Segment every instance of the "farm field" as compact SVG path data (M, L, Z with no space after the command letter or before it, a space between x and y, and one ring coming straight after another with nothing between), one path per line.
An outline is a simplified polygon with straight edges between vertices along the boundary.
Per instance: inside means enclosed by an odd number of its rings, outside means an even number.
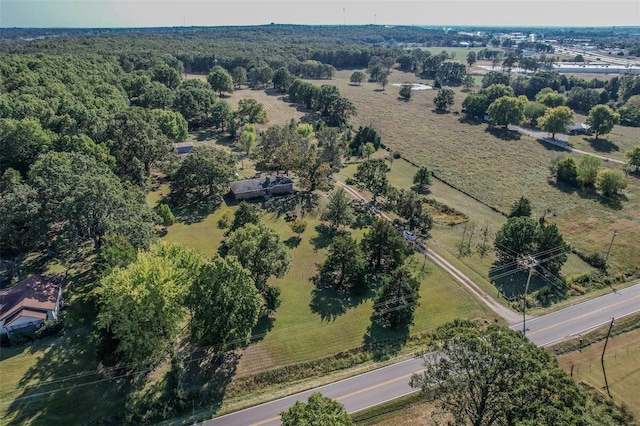
M625 404L634 414L637 419L640 415L640 370L638 366L640 362L640 330L636 329L610 338L607 347L605 355L605 365L610 391L614 401ZM557 357L560 365L566 372L571 373L577 382L586 382L606 395L604 378L600 360L605 341L599 341L579 351L574 351Z
M353 120L354 125L372 125L381 135L383 143L415 162L426 164L441 179L488 205L506 213L512 204L523 195L530 199L536 216L546 213L547 218L556 222L570 244L580 251L587 254L606 251L614 228L619 234L611 252L610 262L617 271L637 267L636 259L640 258L640 247L637 243L640 238L640 179L632 176L619 204L608 205L596 196L565 188L558 188L549 177L548 165L560 155L573 155L527 137L511 133L505 134L499 129L491 128L484 124L469 124L461 122L460 107L466 95L456 88L455 104L450 114L437 114L432 111L435 91L418 91L409 102L399 100L396 90L390 86L384 91L375 83L365 83L360 86L352 86L349 82L351 71L338 71L330 84L334 84L357 106L358 114ZM395 70L391 73L389 84L406 82L424 82L412 75ZM640 129L624 129L630 140L625 146L635 144ZM316 84L328 84L325 80Z

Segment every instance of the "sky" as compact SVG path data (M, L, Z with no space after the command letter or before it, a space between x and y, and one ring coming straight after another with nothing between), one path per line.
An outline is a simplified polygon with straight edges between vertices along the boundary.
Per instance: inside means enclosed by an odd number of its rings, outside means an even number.
M339 1L301 0L132 0L0 0L0 27L70 27L75 28L191 26L258 25L273 23L283 24L348 25L378 24L384 25L558 26L640 26L640 0L414 0L386 1L350 0Z

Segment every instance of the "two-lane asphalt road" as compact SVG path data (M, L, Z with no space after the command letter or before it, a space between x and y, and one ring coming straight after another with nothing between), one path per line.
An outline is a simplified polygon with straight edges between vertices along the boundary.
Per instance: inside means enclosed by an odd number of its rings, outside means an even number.
M213 419L202 423L208 426L247 426L280 425L279 413L286 410L297 401L305 401L312 392L319 392L344 404L347 411L351 413L415 392L408 384L411 373L422 371L422 358L416 358L385 367L347 379ZM565 338L579 334L609 322L612 317L619 318L640 311L640 284L539 317L526 321L528 338L537 345L544 346ZM514 330L522 330L522 323L511 325Z
M421 357L408 360L375 370L347 379L336 382L247 409L212 419L201 424L208 426L258 426L277 425L281 423L279 413L285 411L297 401L306 401L312 393L319 392L344 404L348 412L355 412L405 395L417 391L409 386L409 379L412 374L423 370Z
M539 346L545 346L570 336L578 335L608 322L613 318L619 318L640 311L640 284L632 286L552 313L525 321L527 329L526 336L534 343ZM522 322L510 326L515 330L523 330Z

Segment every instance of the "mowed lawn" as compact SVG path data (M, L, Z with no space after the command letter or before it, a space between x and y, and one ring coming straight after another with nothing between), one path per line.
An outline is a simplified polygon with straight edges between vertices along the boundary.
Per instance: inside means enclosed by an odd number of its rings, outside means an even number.
M640 328L610 338L605 352L605 366L610 392L616 402L625 404L634 414L637 419L640 415ZM579 382L586 382L606 395L604 376L600 359L604 346L604 341L600 341L581 350L568 353L558 357L560 366L570 374L573 369L573 378Z
M437 90L415 91L410 101L406 102L398 98L398 88L390 85L404 81L430 83L419 79L413 75L395 70L391 73L389 84L383 92L378 84L366 82L359 86L351 85L348 80L353 70L338 71L332 81L315 81L316 84L335 84L357 107L358 115L351 120L356 125L372 125L381 135L383 143L418 164L426 164L443 180L502 212L508 212L512 204L523 195L530 199L536 216L544 214L559 225L569 243L584 253L606 252L613 230L617 228L618 234L609 261L618 269L635 268L640 255L640 178L630 176L629 185L618 205L607 204L599 197L585 194L581 191L556 187L554 180L549 177L549 163L560 155L573 155L527 137L511 133L506 134L485 124L470 124L462 122L461 103L467 95L456 88L455 103L449 114L438 114L433 111L433 100ZM624 128L624 132L616 128L624 142L618 140L617 145L627 147L637 143L640 138L640 129ZM610 163L607 167L618 167Z
M282 279L271 279L271 285L277 285L281 290L282 305L278 309L270 329L245 350L238 367L238 375L248 374L283 365L312 360L316 358L359 347L365 342L365 334L371 323L373 293L351 299L328 292L314 293L315 287L310 280L317 270L316 264L323 262L326 256L328 240L318 235L316 228L320 223L317 214L304 216L308 225L299 243L295 244L295 235L281 216L267 211L262 217L263 223L277 230L282 240L290 244L291 268ZM411 334L430 330L447 321L457 318L485 318L493 320L492 314L447 274L427 262L422 277L419 306L416 310L414 324L410 330ZM223 205L215 212L200 222L188 225L179 223L170 227L165 239L181 243L195 249L208 256L214 255L226 231L217 226L218 219L225 215L231 215L236 207ZM424 262L423 257L415 257L412 262L416 270L421 270ZM358 240L362 237L364 230L356 229L352 233ZM394 334L390 332L388 336L375 336L393 338Z

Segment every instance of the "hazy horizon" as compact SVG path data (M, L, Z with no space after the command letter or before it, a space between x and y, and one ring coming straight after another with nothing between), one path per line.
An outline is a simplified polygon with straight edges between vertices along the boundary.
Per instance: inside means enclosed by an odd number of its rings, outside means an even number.
M336 1L301 0L132 0L1 0L0 5L0 28L145 28L168 27L247 26L275 24L310 25L361 25L452 26L519 27L640 27L640 0L561 0L557 1L539 0L433 0L374 1L358 0Z

